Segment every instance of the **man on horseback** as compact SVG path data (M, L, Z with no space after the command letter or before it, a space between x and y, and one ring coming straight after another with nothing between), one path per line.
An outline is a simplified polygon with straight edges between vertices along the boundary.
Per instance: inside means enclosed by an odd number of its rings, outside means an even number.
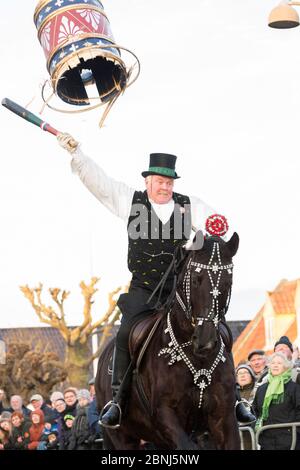
M173 192L174 182L179 177L175 170L176 156L163 153L150 154L149 168L141 174L145 179L146 191L136 191L123 183L115 181L107 176L100 167L82 152L77 142L68 134L59 134L58 139L60 145L72 154L71 168L96 198L112 212L123 219L127 223L128 237L128 268L133 275L128 292L119 296L118 305L122 313L121 325L117 334L113 358L112 387L113 400L107 404L102 412L101 422L102 426L114 428L120 425L122 413L129 389L132 369L128 343L130 331L136 322L152 314L158 304L162 305L168 298L174 286L174 272L168 270L177 246L190 242L193 230L205 230L205 220L216 211L199 199ZM243 414L237 417L240 422L252 421L247 411L240 406L236 409ZM158 295L157 285L163 285Z

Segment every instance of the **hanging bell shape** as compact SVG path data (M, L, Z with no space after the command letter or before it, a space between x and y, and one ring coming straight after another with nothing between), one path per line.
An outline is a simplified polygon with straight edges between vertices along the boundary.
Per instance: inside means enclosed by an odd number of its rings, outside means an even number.
M38 37L44 51L47 62L47 69L50 75L52 88L54 92L61 100L70 105L83 106L92 104L91 99L99 99L100 104L111 103L128 85L130 73L121 57L121 49L128 50L116 45L113 36L108 19L102 4L99 0L40 0L35 10L34 20L38 33ZM90 98L88 94L89 85L95 85L99 95L94 98Z
M287 4L282 3L273 9L269 15L268 24L270 27L278 29L284 29L293 28L299 26L299 16L296 10Z

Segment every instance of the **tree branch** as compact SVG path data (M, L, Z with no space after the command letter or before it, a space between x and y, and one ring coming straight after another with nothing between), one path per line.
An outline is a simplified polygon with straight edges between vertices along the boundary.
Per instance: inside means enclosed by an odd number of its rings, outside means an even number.
M68 342L70 334L69 330L62 327L62 324L60 318L51 306L46 306L42 301L41 294L43 286L40 282L39 287L31 289L28 285L24 286L20 286L20 289L24 295L29 301L34 309L40 321L58 329L62 335L66 342ZM35 299L36 296L37 302Z

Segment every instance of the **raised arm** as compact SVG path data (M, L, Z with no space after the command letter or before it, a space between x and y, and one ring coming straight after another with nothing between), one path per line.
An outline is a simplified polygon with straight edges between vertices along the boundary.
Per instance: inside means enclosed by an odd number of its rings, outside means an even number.
M108 176L106 174L99 165L98 165L90 158L83 153L78 143L68 134L64 133L58 135L57 138L60 145L72 155L71 167L73 172L78 175L82 182L97 199L108 209L113 213L127 222L130 212L133 195L135 190L124 183L116 181Z

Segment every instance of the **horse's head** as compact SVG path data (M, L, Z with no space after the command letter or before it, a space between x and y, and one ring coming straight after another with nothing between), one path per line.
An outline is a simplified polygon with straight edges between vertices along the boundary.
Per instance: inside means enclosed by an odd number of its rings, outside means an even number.
M179 281L177 299L194 327L192 338L194 353L199 356L205 356L215 349L219 337L217 329L218 323L224 316L228 308L230 298L232 282L232 272L233 268L232 259L238 250L239 240L238 234L234 233L229 241L225 242L222 238L215 236L211 236L204 239L199 244L199 236L196 237L197 245L192 245Z

